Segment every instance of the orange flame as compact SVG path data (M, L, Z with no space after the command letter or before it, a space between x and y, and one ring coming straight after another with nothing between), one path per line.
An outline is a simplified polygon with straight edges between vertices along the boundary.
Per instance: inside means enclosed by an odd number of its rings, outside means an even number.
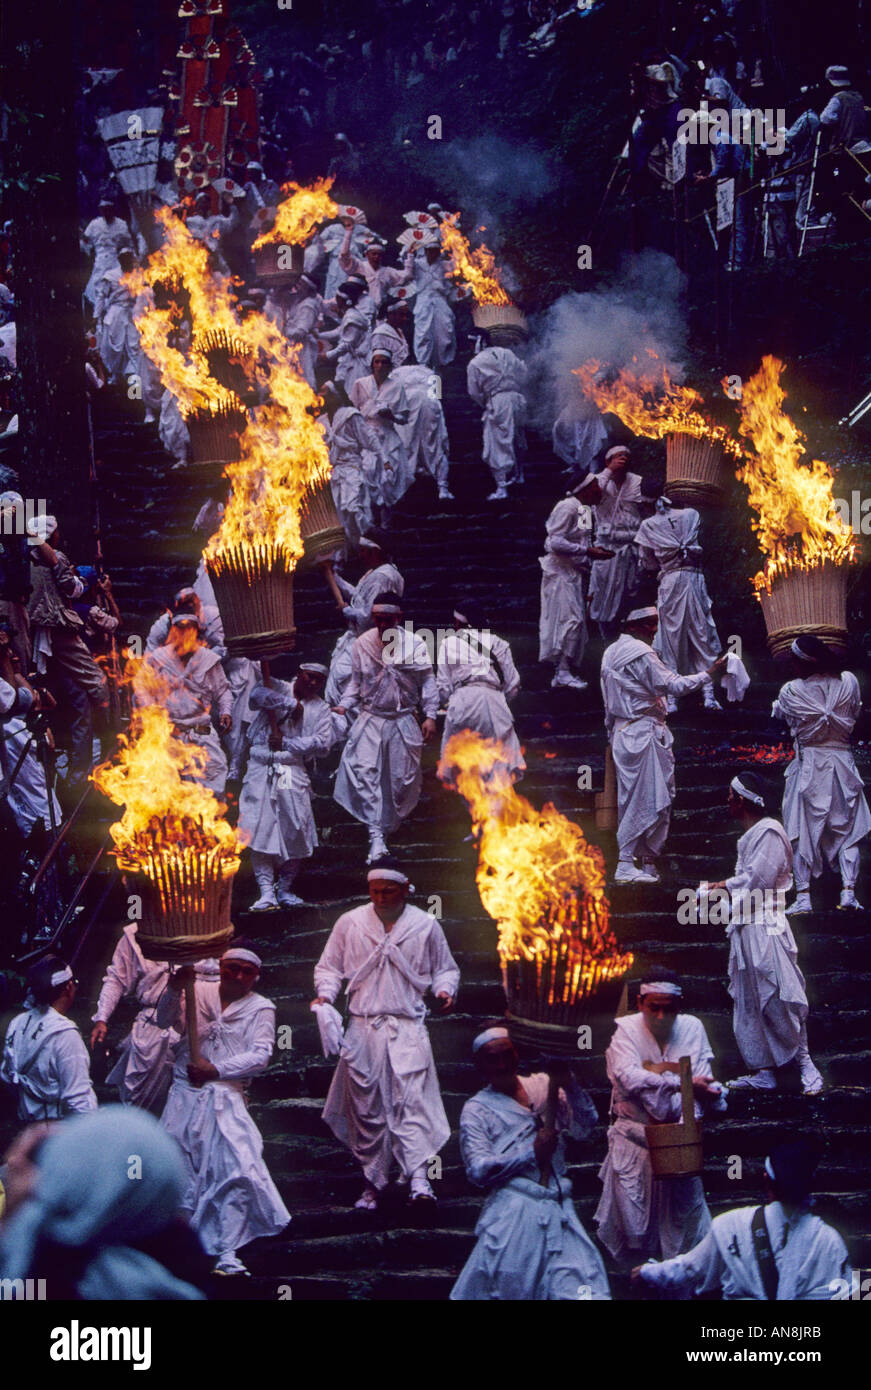
M110 827L116 861L122 870L148 873L154 856L166 850L195 851L226 876L237 871L244 842L224 818L226 807L210 789L191 779L201 777L206 763L206 751L179 738L166 709L158 701L166 697L166 685L146 659L131 658L125 670L125 679L132 682L140 699L154 701L135 708L127 734L119 735L119 749L112 758L95 768L90 777L100 791L125 810L121 819Z
M255 556L271 563L281 558L290 569L303 554L299 517L301 499L311 487L328 479L331 471L325 436L311 413L320 400L300 374L298 351L266 316L252 311L241 321L236 317L228 278L211 273L206 250L166 209L156 213L167 239L143 268L131 272L128 279L133 291L144 296L136 319L143 345L185 410L213 410L240 402L209 375L206 353L196 346L221 331L250 359L253 383L263 402L252 409L238 445L238 459L224 470L233 490L218 531L212 536L203 554L219 569L222 556L235 555L247 563ZM174 326L171 310L156 309L151 291L158 281L177 283L188 293L194 345L188 357L171 344Z
M740 447L722 426L714 423L702 411L703 399L697 391L674 382L667 368L655 352L646 348L647 362L635 355L630 366L623 369L612 379L602 375L603 363L592 359L573 371L587 397L604 413L613 413L636 435L660 440L671 433L684 433L716 443L735 456L740 455Z
M587 994L595 985L626 973L633 961L632 953L621 953L609 923L609 904L605 892L605 867L601 850L588 844L580 828L548 804L540 811L515 791L508 768L508 753L500 743L464 729L450 738L438 771L443 780L452 780L469 807L478 840L479 859L476 880L483 907L498 924L498 953L503 966L510 960L538 961L550 955L553 944L568 936L577 992Z
M446 215L441 224L441 240L443 248L452 256L453 266L448 273L464 282L471 290L477 304L511 305L512 301L502 285L501 276L492 253L483 245L473 251L468 240L459 230L459 213Z
M751 521L766 559L765 567L752 578L756 591L769 590L773 579L792 569L814 569L828 561L843 566L855 560L856 551L852 529L839 517L832 495L833 475L828 465L820 460L804 461L806 438L781 408L786 394L779 382L785 365L775 357L765 356L757 374L743 385L740 430L756 446L736 475L748 488L750 505L757 515Z
M292 182L282 186L281 192L287 196L277 207L274 225L258 237L252 245L255 250L269 243L302 244L307 240L318 223L338 215L338 206L329 196L329 190L335 180L331 177L316 181L311 187L304 187Z

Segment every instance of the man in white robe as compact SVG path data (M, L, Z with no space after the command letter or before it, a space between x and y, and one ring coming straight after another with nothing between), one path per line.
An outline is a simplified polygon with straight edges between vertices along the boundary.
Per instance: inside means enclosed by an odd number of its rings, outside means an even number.
M823 1090L823 1078L809 1055L807 1037L808 1004L804 978L797 964L797 946L784 910L786 895L792 885L792 848L783 826L765 812L766 785L752 769L740 771L730 782L728 801L729 814L743 825L744 831L738 842L736 872L723 882L699 885L700 900L707 896L711 918L716 902L725 898L728 904L729 992L733 1000L733 1030L739 1050L750 1072L730 1082L730 1089L774 1090L778 1085L777 1070L796 1060L804 1095L813 1095Z
M583 692L588 686L576 673L582 662L588 638L584 589L584 572L589 573L591 560L608 558L611 552L593 544L593 504L601 494L596 476L590 474L573 491L572 495L557 502L546 522L545 554L538 560L542 570L539 629L539 661L551 663L555 666L552 688L567 687Z
M239 827L247 836L260 897L253 905L251 911L298 906L304 901L291 888L305 858L309 858L319 843L312 810L308 763L327 754L333 742L333 726L329 707L322 697L328 668L317 663L302 663L293 683L270 678L255 687L249 700L255 713L247 732L250 749L239 804Z
M566 1170L565 1137L587 1140L597 1120L595 1106L567 1068L520 1077L517 1071L518 1059L507 1029L495 1026L478 1035L472 1046L486 1085L464 1104L460 1122L460 1148L468 1180L488 1193L475 1229L477 1243L451 1292L451 1301L607 1301L612 1297L601 1257L577 1216ZM547 1114L551 1078L560 1083L552 1118Z
M373 492L370 481L379 475L383 468L381 439L371 425L349 401L342 388L331 381L320 388L326 404L329 423L324 427L331 465L330 485L337 511L350 546L356 547L373 522Z
M642 481L642 494L647 498L657 497L655 514L641 522L635 537L642 568L658 572L657 607L659 622L654 648L667 666L680 675L693 674L708 667L719 655L721 644L711 613L711 603L701 565L702 551L698 541L700 514L692 507L676 507L661 492L660 485ZM708 680L702 687L705 708L716 711L721 708L714 695L712 682ZM669 713L677 708L673 696L667 703Z
M366 286L361 277L352 277L340 287L335 300L334 312L339 321L337 328L322 330L319 337L325 342L335 344L324 351L324 360L334 364L334 380L349 393L357 380L369 374L371 355L371 319L362 302Z
M617 636L620 614L628 607L638 588L638 561L634 541L642 516L641 476L628 470L631 452L626 446L615 446L606 453L604 469L596 475L601 495L595 506L596 537L599 544L613 552L613 558L597 561L592 565L589 592L589 615L598 623L602 636L607 639Z
M365 254L362 259L352 252L351 247L354 225L352 219L344 219L346 229L339 255L339 264L345 274L363 277L376 310L380 307L384 295L391 287L408 283L412 277L412 252L406 253L402 270L383 265L383 243L373 237L366 243Z
M406 424L410 415L409 405L401 382L393 376L393 356L383 347L373 351L371 359L371 374L356 380L349 393L351 401L378 434L381 442L381 474L375 480L375 499L382 512L388 512L405 493L413 481L413 468L397 426Z
M483 443L483 459L491 471L495 486L487 501L507 499L507 485L523 481L523 472L516 451L525 447L524 426L528 372L526 365L509 346L500 345L500 336L494 332L490 334L490 345L478 352L467 365L467 390L473 401L482 409Z
M157 677L161 688L158 695L153 688L154 677L150 672L134 678L134 693L137 705L156 703L164 705L179 737L205 751L206 759L200 781L221 796L226 784L228 769L227 759L212 720L217 720L219 729L228 734L232 724L232 698L229 684L217 653L200 642L200 621L195 614L182 612L173 616L166 642L146 655L145 660Z
M135 297L122 278L135 267L136 259L130 247L122 247L118 254L118 264L110 267L104 272L97 286L94 310L98 351L106 370L108 382L112 385L127 385L128 377L139 374L141 351L139 336L133 317Z
M396 427L405 448L410 477L414 478L421 471L429 475L437 484L439 500L455 500L448 486L449 458L449 440L441 397L441 382L435 371L425 365L408 363L410 351L404 329L410 320L408 308L405 289L400 289L389 293L386 319L376 323L371 336L372 353L383 349L391 355L394 363L391 378L403 387L409 412L408 419Z
M582 399L567 404L557 417L552 428L552 443L555 454L568 466L564 471L576 477L585 475L593 466L596 457L608 437L601 415L594 405Z
M322 1117L339 1140L348 1146L362 1168L366 1184L356 1207L373 1211L390 1177L392 1162L396 1161L412 1201L435 1201L426 1168L450 1136L425 1022L427 990L441 1001L441 1013L447 1013L456 998L460 975L438 919L408 903L410 884L404 872L388 861L368 872L370 902L339 916L315 970L316 1004L333 1004L345 980L350 1018Z
M79 1031L69 1014L76 996L77 984L70 966L56 956L46 956L29 972L30 1004L11 1020L6 1033L0 1070L0 1079L16 1092L19 1119L28 1122L63 1119L66 1115L97 1109L97 1102L91 1082L87 1049Z
M439 240L435 236L421 244L412 261L413 282L416 292L414 310L414 352L419 364L437 371L453 361L456 351L455 317L450 301L456 297L456 288L449 278L450 262L444 261Z
M223 661L225 655L223 622L216 604L202 599L195 587L184 587L174 595L171 611L164 612L153 622L146 638L146 651L150 652L164 645L169 635L173 616L177 613L194 613L200 622L202 642L216 652Z
M115 215L113 201L101 199L97 217L91 220L83 231L81 239L82 249L94 255L92 271L84 293L86 299L94 305L100 282L105 272L118 265L118 253L121 247L133 245L133 239L127 222Z
M299 348L299 369L310 386L315 388L315 370L318 354L318 327L323 311L323 302L315 283L308 275L302 274L297 282L286 308L283 331L288 340Z
M234 945L220 957L220 983L196 983L199 1054L192 1057L186 1033L178 1046L170 1091L161 1122L179 1143L186 1165L188 1186L181 1204L208 1253L217 1256L215 1273L226 1275L249 1274L236 1252L253 1240L279 1234L292 1219L263 1162L263 1141L246 1105L245 1082L267 1069L275 1044L275 1005L255 990L262 962L253 951ZM183 984L193 976L189 965L173 975L158 1007L158 1023L185 1033L185 1006L181 991Z
M360 558L365 570L357 584L353 585L337 573L333 573L331 564L325 564L336 586L339 605L346 621L354 621L359 635L374 626L371 609L377 595L386 590L402 596L404 592L404 580L392 560L385 535L370 529L359 543Z
M404 629L400 596L389 592L379 595L371 610L375 626L356 639L352 649L352 675L337 713L359 710L344 748L334 790L335 800L368 828L369 863L387 853L386 838L416 806L422 789L421 756L423 743L435 738L438 695L432 664L423 638ZM416 717L419 709L424 715L421 725Z
M822 873L824 863L840 869L842 883L841 908L860 909L854 892L859 866L859 844L871 829L871 815L850 744L855 723L861 711L861 695L855 674L839 670L830 652L818 638L808 635L797 638L791 647L796 678L783 685L772 707L772 716L786 721L794 742L795 758L786 768L782 818L794 852L793 868L797 897L787 913L811 912L810 882Z
M633 1271L633 1277L651 1289L697 1295L722 1290L723 1301L828 1301L849 1296L853 1281L848 1252L840 1234L810 1210L810 1190L816 1159L812 1144L802 1137L779 1145L765 1160L765 1205L734 1209L716 1217L706 1235L694 1249L661 1263L643 1264Z
M722 1112L726 1107L723 1089L712 1077L713 1052L701 1019L681 1011L683 989L674 972L657 965L646 973L638 989L637 1012L615 1019L616 1027L606 1054L607 1073L612 1086L607 1155L598 1174L604 1188L595 1216L599 1238L616 1261L635 1263L640 1255L665 1259L692 1249L707 1231L711 1220L699 1176L662 1179L653 1176L645 1125L680 1122L682 1114L679 1061L683 1055L691 1058L695 1116L700 1120L706 1112Z
M453 614L455 631L445 637L438 651L436 679L441 703L446 709L441 749L442 756L451 737L459 731L469 730L503 745L506 755L505 766L513 779L520 777L526 767L509 705L520 689L520 678L508 643L490 630L488 626L465 601Z
M6 668L15 684L0 677L0 794L4 795L21 836L28 838L37 822L50 831L62 823L62 811L55 792L49 789L43 764L36 754L32 737L24 716L42 706L46 696L33 688L20 673L20 667L10 647Z
M652 648L658 623L655 607L632 610L624 623L626 631L604 651L601 670L601 683L605 709L605 723L617 774L619 859L614 882L656 882L659 878L656 861L666 842L675 791L673 737L666 723L666 695L678 696L699 689L724 662L722 657L706 671L680 677L670 670ZM633 862L640 857L641 869Z

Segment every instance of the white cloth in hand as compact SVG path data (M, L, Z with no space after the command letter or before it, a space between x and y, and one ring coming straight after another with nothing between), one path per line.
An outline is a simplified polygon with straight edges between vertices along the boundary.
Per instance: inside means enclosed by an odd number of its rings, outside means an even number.
M329 1003L311 1003L311 1010L315 1012L324 1057L339 1054L344 1038L341 1014Z
M727 655L726 668L721 684L729 702L742 701L750 683L750 679L746 669L740 657L733 653Z

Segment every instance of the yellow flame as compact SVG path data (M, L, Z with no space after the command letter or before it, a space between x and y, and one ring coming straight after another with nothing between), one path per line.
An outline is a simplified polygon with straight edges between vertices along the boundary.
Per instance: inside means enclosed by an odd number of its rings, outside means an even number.
M299 351L265 315L251 311L242 321L236 317L229 278L211 273L206 250L167 209L157 212L166 240L142 268L131 271L128 280L134 292L144 296L136 318L143 345L185 411L213 411L239 402L209 375L205 345L210 335L223 332L249 361L252 382L263 403L252 409L238 445L238 460L225 468L233 491L218 530L211 538L203 554L217 565L231 552L282 559L290 569L303 554L299 515L301 501L307 490L330 477L331 467L324 435L311 412L320 400L299 372ZM170 343L174 325L172 311L156 309L151 291L159 281L180 285L189 297L194 346L188 358Z
M449 739L439 770L440 777L452 780L468 805L478 840L479 859L476 880L483 907L497 921L499 962L523 959L534 961L549 954L553 943L568 935L581 976L581 994L595 982L616 978L631 967L633 955L621 952L609 924L609 904L605 892L605 866L601 850L587 844L581 829L549 804L539 811L515 790L508 770L508 751L496 740L487 739L469 730L461 730Z
M307 240L318 223L338 214L338 206L329 196L329 191L334 181L332 177L316 181L311 187L304 187L292 182L282 186L281 192L288 196L277 206L275 221L271 229L262 233L252 244L255 250L269 243L302 244Z
M449 273L455 278L461 279L471 290L477 304L510 305L512 301L502 285L500 273L496 265L494 256L484 244L473 251L468 240L458 229L459 213L447 215L441 223L441 246L452 256L453 266Z
M127 734L121 734L116 755L93 770L91 778L100 791L125 810L120 820L109 828L120 869L148 873L151 857L167 849L189 849L208 857L226 875L237 871L245 841L225 820L226 805L210 790L191 778L201 777L206 761L206 751L179 738L166 709L158 701L166 698L166 684L147 659L130 659L124 677L132 682L139 698L156 701L135 708Z
M779 383L785 364L771 356L765 356L758 372L742 387L740 432L752 441L756 453L748 453L736 476L748 487L750 505L755 513L752 524L766 558L765 568L754 576L753 583L757 591L769 590L773 579L791 569L812 569L825 563L850 564L856 553L852 529L839 517L832 496L833 475L828 465L821 460L804 461L806 438L782 408L786 393Z
M716 424L703 413L703 398L697 391L674 382L667 368L655 352L646 348L645 359L635 356L629 366L621 370L613 377L603 374L603 363L591 359L573 371L586 395L600 411L615 414L636 435L659 440L672 433L686 433L721 445L729 454L740 455L740 447L722 426Z

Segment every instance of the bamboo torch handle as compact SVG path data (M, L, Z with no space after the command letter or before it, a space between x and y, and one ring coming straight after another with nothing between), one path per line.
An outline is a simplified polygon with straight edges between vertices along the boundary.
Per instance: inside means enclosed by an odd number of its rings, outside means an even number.
M543 1117L543 1124L545 1129L551 1129L555 1127L559 1098L560 1083L554 1076L549 1074L548 1081L548 1088ZM552 1173L552 1167L549 1161L545 1168L541 1170L540 1185L547 1187Z
M204 1061L200 1053L195 986L195 980L191 979L185 982L184 988L186 1007L186 1025L191 1063L196 1066L202 1065Z
M340 610L343 610L346 605L346 601L336 581L332 566L331 564L327 564L322 567L326 582L332 593Z
M679 1061L680 1073L680 1083L682 1107L682 1118L684 1125L690 1128L695 1128L695 1112L692 1079L691 1060L689 1056L682 1056Z

